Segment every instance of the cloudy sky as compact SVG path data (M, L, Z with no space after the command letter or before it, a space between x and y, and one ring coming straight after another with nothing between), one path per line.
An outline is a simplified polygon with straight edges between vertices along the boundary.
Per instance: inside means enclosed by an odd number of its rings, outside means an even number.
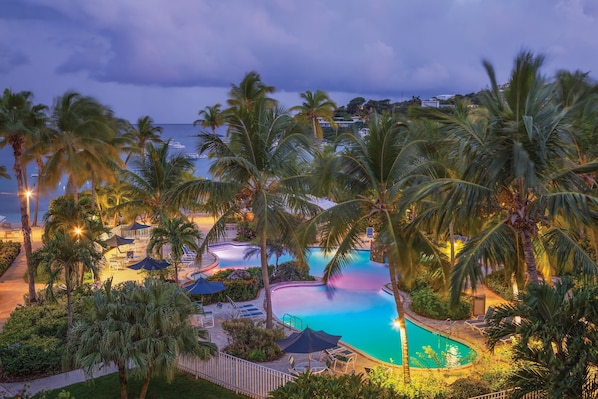
M549 75L560 69L585 71L596 79L598 69L598 0L0 0L0 87L33 91L35 101L50 105L54 98L70 89L95 97L113 109L116 115L133 121L143 115L151 115L157 123L191 123L205 106L225 102L231 83L238 84L248 71L257 71L265 83L276 87L278 100L288 107L301 103L298 92L324 90L340 105L346 105L353 97L362 96L367 99L399 101L415 95L423 99L440 94L469 93L485 88L488 81L481 64L485 58L495 66L499 81L506 81L515 56L522 48L546 55L544 72Z

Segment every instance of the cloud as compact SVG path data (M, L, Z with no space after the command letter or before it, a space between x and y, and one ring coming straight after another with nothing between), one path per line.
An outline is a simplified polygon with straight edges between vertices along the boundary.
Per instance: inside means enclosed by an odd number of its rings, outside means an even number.
M12 71L16 68L29 63L30 61L29 57L24 53L20 51L10 48L4 45L0 44L0 73L7 73Z
M109 90L119 95L140 98L149 91L156 97L161 89L168 98L172 93L209 92L218 87L225 93L232 83L238 83L248 71L256 70L266 83L287 94L319 89L334 93L375 98L393 98L450 93L466 93L479 90L489 83L480 62L486 58L495 66L499 81L507 80L516 53L523 48L546 54L546 74L561 69L593 70L598 63L598 4L592 0L503 0L494 2L478 0L429 0L407 1L385 0L305 0L300 2L284 0L112 0L92 1L70 0L3 0L3 11L0 17L0 79L16 85L32 85L35 92L73 88L83 91L90 90L109 96Z

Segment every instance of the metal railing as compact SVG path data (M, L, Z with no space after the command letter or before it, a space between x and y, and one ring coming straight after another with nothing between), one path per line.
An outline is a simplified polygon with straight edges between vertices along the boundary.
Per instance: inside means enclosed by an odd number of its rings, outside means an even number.
M282 324L286 326L290 327L294 329L301 330L303 329L303 323L302 319L297 316L292 315L287 313L285 313L282 318Z
M178 368L183 371L193 374L196 378L201 378L238 393L243 394L252 398L261 399L267 398L268 393L293 380L295 378L289 374L262 366L221 352L218 355L204 361L192 356L180 357L178 361Z

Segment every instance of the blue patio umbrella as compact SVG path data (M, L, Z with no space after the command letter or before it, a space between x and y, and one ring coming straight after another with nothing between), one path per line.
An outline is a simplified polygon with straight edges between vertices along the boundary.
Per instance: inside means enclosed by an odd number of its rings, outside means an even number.
M163 270L171 265L165 260L160 261L153 258L146 257L141 261L131 265L127 266L129 268L134 270L138 270L142 269L152 271Z
M151 227L151 226L139 223L139 222L136 221L129 227L125 229L128 230L132 231L145 229Z
M126 245L134 243L134 239L126 238L123 237L119 235L116 234L103 242L109 247L112 248L117 247L122 245Z
M210 281L206 280L201 276L195 283L185 286L185 288L190 294L201 295L208 294L212 294L223 291L226 288L223 282L217 281Z
M322 330L315 331L307 327L302 331L293 333L288 337L281 340L275 341L283 352L298 353L308 353L308 362L311 362L310 355L313 352L317 352L323 350L332 348L338 345L338 342L341 336L332 335L327 333Z

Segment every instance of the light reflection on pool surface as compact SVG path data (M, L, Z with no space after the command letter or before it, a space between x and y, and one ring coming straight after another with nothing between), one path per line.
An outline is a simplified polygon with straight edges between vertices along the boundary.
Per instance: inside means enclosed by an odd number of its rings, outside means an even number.
M343 270L343 274L334 281L335 291L331 296L325 286L292 286L275 289L272 294L273 312L276 317L281 320L288 314L300 319L303 323L302 329L307 326L316 330L324 330L328 333L342 336L342 341L377 359L401 365L401 353L399 333L392 328L392 322L397 315L393 296L383 291L381 287L389 281L387 265L369 261L369 251L355 251L352 264ZM431 346L441 358L444 353L457 351L458 358L470 358L473 353L471 349L465 345L424 329L408 321L409 354L412 359L424 351L423 346ZM244 252L247 247L231 245L222 245L210 249L220 260L220 268L224 269L232 267L245 268L259 265L259 255L247 260L243 260ZM310 274L322 277L324 268L332 255L325 255L320 249L314 248L309 255ZM289 259L288 255L280 259L279 264ZM274 263L275 259L270 259L270 264Z

